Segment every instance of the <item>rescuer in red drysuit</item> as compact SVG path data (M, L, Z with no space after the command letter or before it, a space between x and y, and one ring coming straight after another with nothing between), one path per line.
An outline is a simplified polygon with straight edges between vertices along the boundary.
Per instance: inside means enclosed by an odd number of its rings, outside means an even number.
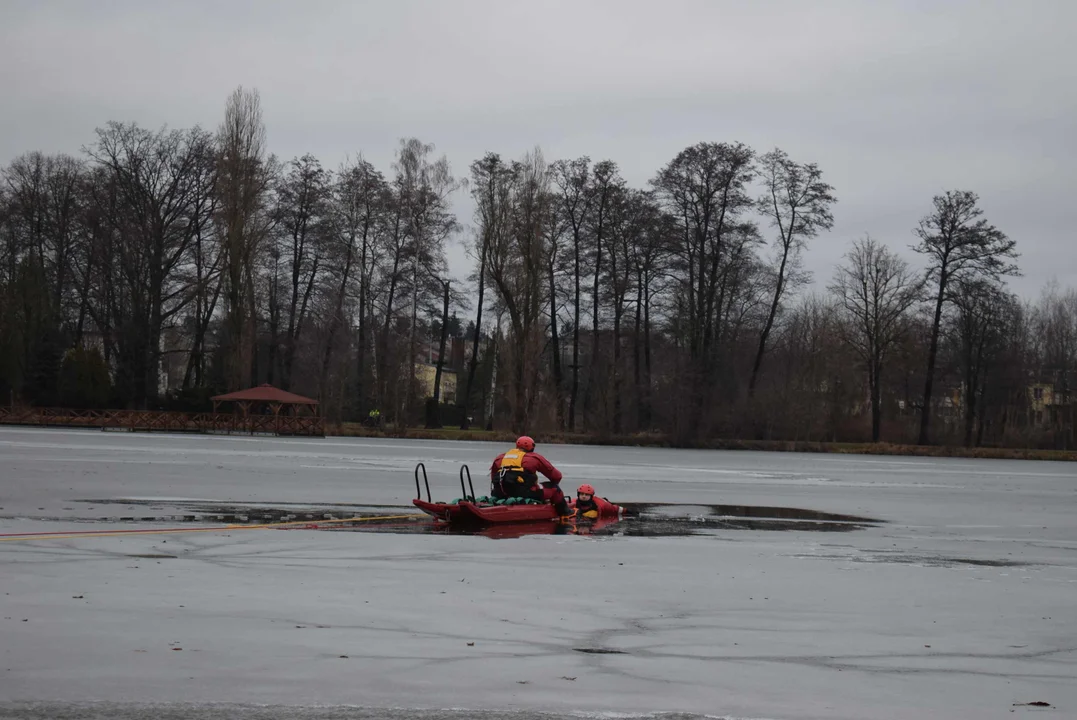
M495 458L490 468L491 484L491 494L496 498L523 498L552 503L560 516L571 516L572 511L559 486L563 474L546 459L535 451L535 441L527 436L521 436L516 442L515 448L499 455ZM549 480L540 485L538 479L539 472Z

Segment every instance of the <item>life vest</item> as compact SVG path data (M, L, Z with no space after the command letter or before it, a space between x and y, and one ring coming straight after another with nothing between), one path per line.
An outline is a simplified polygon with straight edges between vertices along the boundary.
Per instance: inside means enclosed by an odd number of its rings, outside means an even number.
M596 498L593 496L589 501L583 501L577 498L575 502L576 511L579 516L584 517L594 518L598 517L600 509ZM593 515L589 515L588 513L594 513Z
M537 474L525 470L523 463L526 453L518 448L514 448L503 455L499 468L496 482L500 487L502 494L506 497L527 497L534 494L538 483Z

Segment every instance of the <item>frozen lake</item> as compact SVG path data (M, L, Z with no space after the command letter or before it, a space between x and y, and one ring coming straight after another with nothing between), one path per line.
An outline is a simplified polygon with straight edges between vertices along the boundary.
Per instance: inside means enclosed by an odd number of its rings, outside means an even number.
M566 474L565 488L587 481L614 502L673 503L660 511L691 518L717 504L790 508L876 518L882 522L854 530L712 528L703 534L673 537L542 535L509 539L396 533L257 530L43 540L0 538L0 717L447 718L635 717L661 713L738 718L987 718L1020 716L1077 717L1077 465L1062 463L553 446L538 447ZM457 468L468 462L478 486L500 445L456 442L177 436L0 427L0 534L67 530L153 528L202 507L323 511L351 507L390 514L411 514L414 464L425 461L435 500L458 497Z

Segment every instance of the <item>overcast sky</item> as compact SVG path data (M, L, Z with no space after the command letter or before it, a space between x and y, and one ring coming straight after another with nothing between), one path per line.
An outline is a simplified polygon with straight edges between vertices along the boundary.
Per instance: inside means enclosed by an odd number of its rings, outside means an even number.
M387 172L399 137L416 136L446 154L459 176L487 150L515 158L538 144L550 160L580 156L615 160L630 183L642 187L678 150L700 141L743 141L764 152L777 145L799 160L818 162L839 197L834 230L813 242L805 263L825 285L851 240L868 233L907 255L914 227L935 194L950 188L977 191L988 219L1017 241L1025 276L1010 283L1023 295L1034 298L1051 278L1077 288L1077 249L1072 212L1077 184L1077 1L1023 0L785 1L657 0L470 0L363 0L0 0L0 164L28 150L76 153L107 120L135 121L148 127L217 127L228 94L239 84L260 90L271 150L285 160L311 151L329 168L360 152ZM456 274L468 271L462 251L452 252ZM463 196L456 204L470 223L470 207Z

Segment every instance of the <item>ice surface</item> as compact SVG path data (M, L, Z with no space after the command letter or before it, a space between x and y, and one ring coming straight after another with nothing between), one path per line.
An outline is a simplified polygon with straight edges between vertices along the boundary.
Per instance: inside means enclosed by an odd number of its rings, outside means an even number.
M1046 717L1074 717L1077 705L1077 467L1063 463L838 456L545 446L541 450L566 473L566 486L588 481L613 501L677 502L686 516L703 516L716 503L800 508L880 518L879 527L844 533L728 530L705 537L532 536L515 539L281 530L0 542L0 717L330 717L515 718L668 712L751 718L991 718L1033 712ZM186 500L256 506L407 505L414 494L413 465L425 461L435 499L458 496L457 466L467 461L477 482L501 446L477 443L203 437L0 428L0 533L140 526L79 520L182 513ZM1043 700L1054 706L1043 711L1014 705Z

